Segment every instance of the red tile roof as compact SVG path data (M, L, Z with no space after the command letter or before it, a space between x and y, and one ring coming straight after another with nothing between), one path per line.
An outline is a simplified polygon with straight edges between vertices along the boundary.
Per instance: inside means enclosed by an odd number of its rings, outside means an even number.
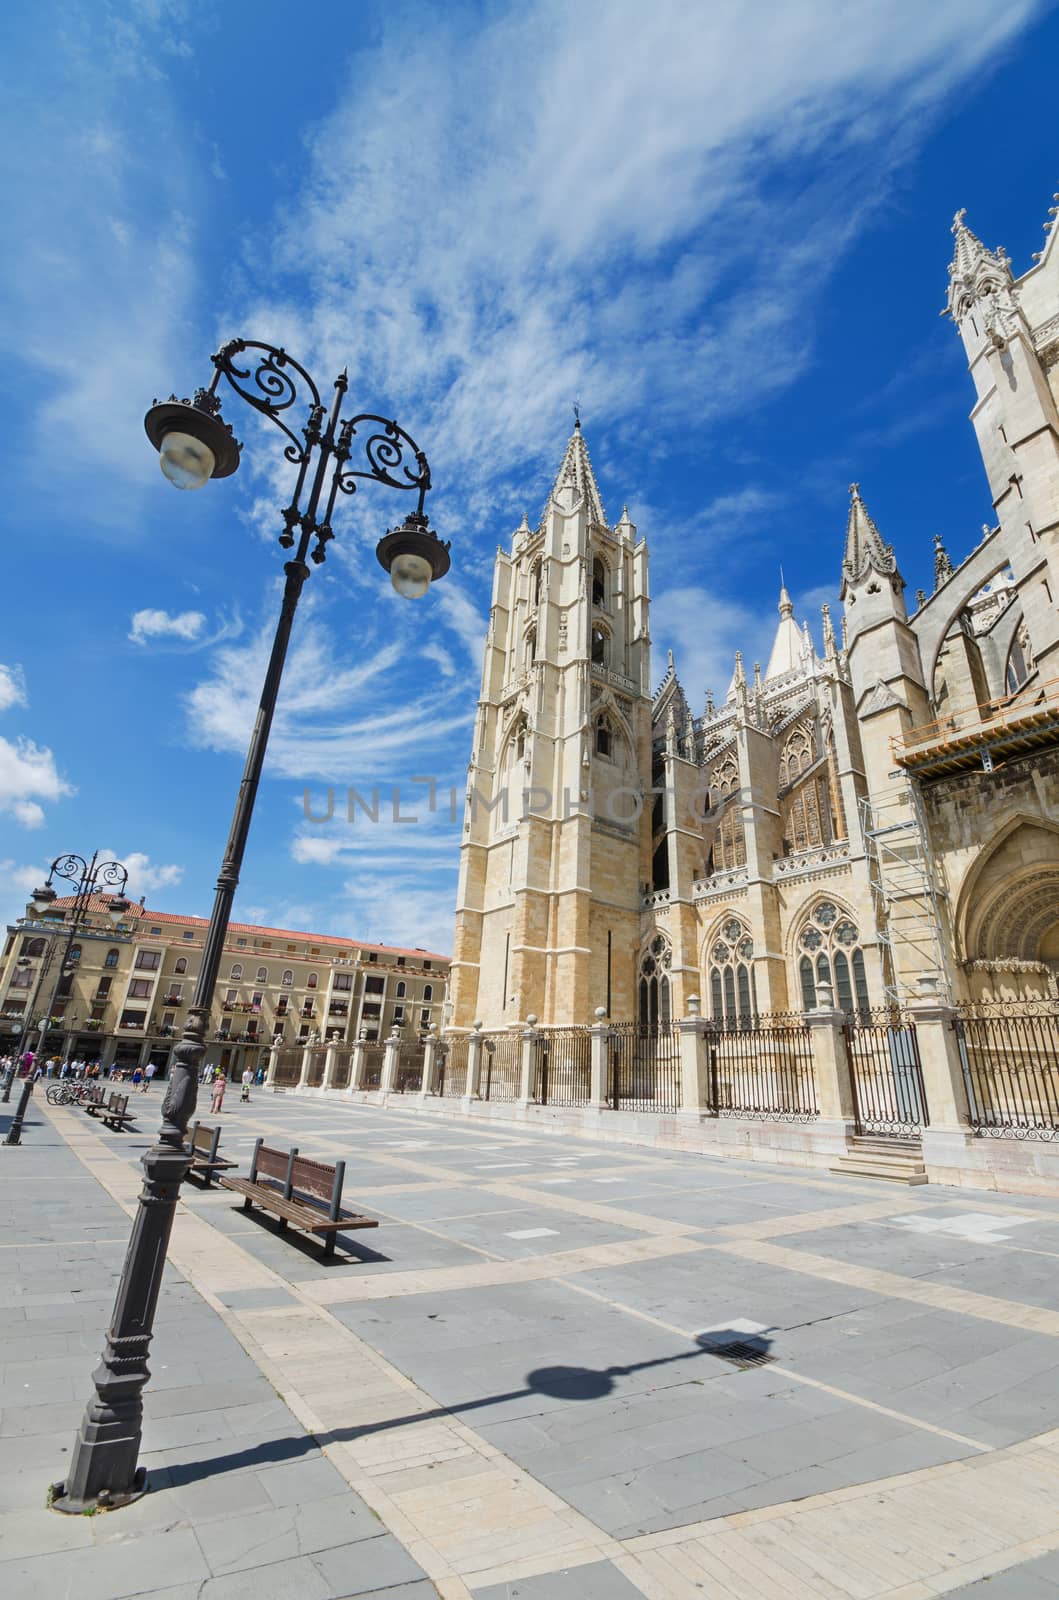
M288 940L304 940L313 944L344 948L369 950L446 963L450 960L449 956L427 950L368 943L352 938L276 928L232 921L228 925L228 933L245 934ZM124 919L206 929L209 919L186 915L154 911L133 901ZM107 915L112 896L94 895L89 902L89 911ZM57 897L49 909L60 909L74 906L75 897Z

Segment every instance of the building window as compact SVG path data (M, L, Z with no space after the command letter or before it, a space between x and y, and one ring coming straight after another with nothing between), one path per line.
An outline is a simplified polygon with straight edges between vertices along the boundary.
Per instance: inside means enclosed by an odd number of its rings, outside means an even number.
M378 961L378 954L374 951L369 952L367 957L368 961L373 963Z
M312 989L317 987L318 983L318 975L315 973L310 973L306 979L307 988Z
M237 997L237 989L229 988L226 992L224 1003L226 1006L230 1006L234 1004Z
M32 969L16 967L11 976L9 987L15 989L28 989L33 986L34 976Z
M281 979L281 984L288 987L292 985L293 979L293 973L291 969L285 969L282 974Z
M431 970L432 961L428 960L424 960L422 964L424 971L428 971Z
M152 985L150 980L146 979L135 979L130 982L129 986L128 993L131 998L148 998L151 992Z
M66 962L73 963L80 961L82 953L82 948L80 944L74 944L71 947L66 958Z
M281 995L277 1001L275 1011L277 1018L287 1015L289 1004L289 997L285 995Z
M724 923L709 952L709 980L712 1019L728 1028L753 1026L757 1010L755 977L753 967L753 942L747 927L735 917Z
M426 1008L421 1011L421 1026L426 1028L430 1021L430 1012L429 1008Z
M849 1014L856 1012L866 1016L870 1009L865 963L857 927L831 900L817 901L799 939L799 977L804 1009L817 1007L819 985L826 984L833 987L836 1008Z
M606 662L606 634L601 628L593 627L591 637L591 663L603 667Z
M394 1025L402 1025L405 1020L405 1009L403 1005L395 1005L393 1013L393 1021Z
M336 991L350 991L353 986L353 975L350 973L339 973L334 975L332 987Z
M739 786L738 769L734 758L730 758L714 770L710 777L710 806L724 806L714 839L707 876L712 871L725 871L744 866L746 862L746 848L741 806L738 792Z
M160 964L161 957L158 951L141 950L136 957L135 966L137 970L153 971L157 970Z
M182 996L182 984L170 981L166 988L166 1004L180 1004Z
M178 974L186 973L187 969L187 961L185 957L180 957L175 961L174 971Z
M426 984L424 988L422 997L424 1002L428 1002L432 1000L433 996L433 986L430 984Z
M244 936L236 939L237 948L246 948L247 944L247 940Z
M396 998L404 998L406 994L406 985L404 981L399 981L396 986Z
M267 983L268 979L268 969L264 966L260 966L257 970L256 981L260 983Z
M397 957L396 964L399 967L404 967L406 964L406 959L403 955Z
M113 968L117 967L119 959L119 952L117 948L113 948L108 951L104 960L104 968Z
M612 752L612 728L609 720L604 714L597 719L595 745L596 753L609 758Z
M531 570L530 585L531 602L534 607L539 606L541 596L542 580L542 561L538 558L534 563Z
M101 977L98 981L95 999L99 1001L103 1001L108 997L113 980L109 977Z
M171 1012L163 1013L162 1024L164 1030L172 1030L175 1020L175 1013Z
M242 979L243 973L243 969L242 965L237 963L231 967L230 976L230 981L237 981Z
M639 1020L642 1025L654 1027L668 1024L671 1016L669 971L671 964L672 954L668 940L663 935L656 935L641 958L639 970Z
M28 939L24 939L21 953L23 957L39 957L43 955L45 950L45 940L39 937Z
M381 977L370 976L365 979L365 992L371 994L383 994L386 981Z
M601 607L605 605L606 597L606 568L602 559L597 556L593 561L592 572L592 604Z
M189 930L182 933L182 938L187 941L193 940L194 936L194 932Z
M120 1027L137 1028L143 1028L146 1018L146 1012L142 1010L135 1010L125 1009L121 1014Z
M525 633L524 648L524 662L527 667L533 664L536 657L536 644L537 640L536 629L532 627Z

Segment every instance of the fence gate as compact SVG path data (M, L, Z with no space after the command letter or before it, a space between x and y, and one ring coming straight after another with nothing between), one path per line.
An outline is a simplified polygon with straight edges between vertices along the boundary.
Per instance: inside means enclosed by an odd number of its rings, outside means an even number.
M615 1024L611 1029L608 1099L613 1109L667 1113L679 1111L681 1100L679 1037L676 1028L669 1024L629 1024Z
M534 1100L543 1105L578 1106L587 1104L590 1097L591 1067L591 1036L586 1030L575 1028L554 1028L542 1032L535 1042Z
M425 1046L420 1042L407 1041L399 1044L394 1086L397 1092L417 1092L421 1089L425 1054Z
M438 1055L437 1093L444 1097L460 1097L466 1092L469 1037L465 1035L442 1040Z
M484 1039L480 1079L480 1093L483 1100L517 1100L519 1092L521 1069L521 1036L513 1033Z
M384 1056L384 1048L382 1044L372 1042L364 1045L363 1050L364 1065L362 1083L363 1089L376 1089L380 1088Z
M848 1019L844 1030L850 1071L856 1133L908 1140L918 1138L929 1121L916 1031L913 1023L895 1007L873 1011L860 1011Z

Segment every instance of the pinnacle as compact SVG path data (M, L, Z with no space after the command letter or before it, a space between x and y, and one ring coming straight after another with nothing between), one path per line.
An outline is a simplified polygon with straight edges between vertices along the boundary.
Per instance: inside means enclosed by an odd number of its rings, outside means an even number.
M885 544L861 497L859 483L851 483L850 488L851 500L847 523L846 541L843 568L845 578L849 581L857 581L871 569L890 574L896 570L896 563L891 548Z

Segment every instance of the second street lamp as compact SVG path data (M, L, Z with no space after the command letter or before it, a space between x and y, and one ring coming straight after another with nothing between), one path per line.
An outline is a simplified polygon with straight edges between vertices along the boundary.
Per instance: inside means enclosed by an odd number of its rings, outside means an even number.
M415 599L449 570L448 546L430 529L423 503L432 482L426 456L398 423L371 412L342 417L348 379L345 371L335 380L330 406L326 406L310 373L281 348L242 339L229 342L215 355L213 381L190 400L157 401L144 419L148 437L159 451L161 470L179 489L191 490L236 471L242 449L221 417L220 380L286 435L285 458L295 471L293 496L281 514L280 546L295 553L286 563L284 595L206 935L201 965L181 1039L174 1049L158 1141L143 1157L144 1182L101 1361L93 1376L96 1392L86 1408L65 1481L52 1487L52 1504L70 1513L125 1504L144 1492L144 1472L137 1466L142 1426L142 1391L150 1375L146 1360L179 1189L191 1161L184 1139L195 1106L211 1005L277 699L295 611L312 563L324 562L338 494L354 495L360 482L370 481L417 494L416 510L378 542L377 555L398 593ZM304 421L292 427L300 408Z

